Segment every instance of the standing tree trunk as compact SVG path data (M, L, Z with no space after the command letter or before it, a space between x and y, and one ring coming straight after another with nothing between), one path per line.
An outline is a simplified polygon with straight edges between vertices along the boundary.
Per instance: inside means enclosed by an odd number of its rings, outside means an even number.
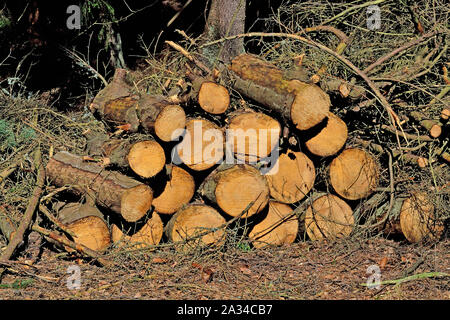
M246 0L212 0L204 32L205 40L210 41L217 40L229 36L241 34L245 32L245 22ZM215 66L218 61L227 65L231 60L234 57L245 52L243 38L223 42L214 46L206 47L202 52L210 65Z

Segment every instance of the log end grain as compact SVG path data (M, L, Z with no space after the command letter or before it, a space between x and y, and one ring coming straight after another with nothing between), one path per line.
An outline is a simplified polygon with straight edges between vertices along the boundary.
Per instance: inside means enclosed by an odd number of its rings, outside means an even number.
M198 102L201 108L205 111L212 114L223 114L228 108L230 104L230 98L229 93L227 89L221 85L210 81L206 81L201 84L198 96Z
M77 220L71 223L66 225L69 230L75 234L74 243L81 244L89 248L89 249L101 252L105 251L111 243L111 239L109 229L107 225L104 220L96 216L88 216Z
M121 214L124 219L129 222L135 222L141 219L150 209L152 204L153 198L153 192L151 188L146 185L142 184L135 187L126 190L123 194L121 200Z
M159 143L153 140L146 140L134 144L131 148L128 155L128 162L130 167L135 173L144 178L149 178L154 176L160 172L163 168L166 161L165 154L164 150Z
M177 105L166 105L161 111L156 118L154 126L155 128L155 134L163 141L167 142L176 140L183 134L186 123L186 115L184 110L181 106Z

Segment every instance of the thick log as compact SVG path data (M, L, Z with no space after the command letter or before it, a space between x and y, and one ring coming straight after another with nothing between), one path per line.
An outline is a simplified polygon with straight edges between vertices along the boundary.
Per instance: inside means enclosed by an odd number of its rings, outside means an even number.
M337 153L344 145L346 141L348 136L348 132L347 125L337 116L330 112L328 113L327 122L326 126L316 135L307 141L305 142L306 146L311 153L321 157L325 157L333 155Z
M354 223L355 223L351 207L343 200L336 196L331 194L326 194L315 199L312 204L307 208L305 216L305 226L307 234L311 240L320 240L324 238L331 239L346 237L353 231Z
M178 158L190 168L197 171L202 171L210 168L222 161L224 153L224 137L223 130L211 121L201 118L193 118L187 120L186 127L186 131L184 136L182 142L177 145Z
M224 212L233 217L241 216L243 218L249 217L259 212L266 207L269 199L269 187L267 181L255 167L245 164L237 164L233 165L223 164L214 170L204 181L199 189L199 193L218 205Z
M67 152L60 152L51 157L46 168L48 179L57 186L71 185L74 192L82 194L89 194L94 196L97 205L107 208L119 214L127 221L134 222L142 218L150 210L153 197L153 192L150 187L135 180L119 173L106 170L97 163L92 163L84 162L82 157L71 154Z
M230 68L230 72L234 82L233 87L244 95L260 103L283 116L286 119L292 121L295 126L301 130L306 130L318 124L327 116L330 106L330 101L329 97L321 88L314 84L307 83L287 78L283 72L275 66L255 56L248 54L243 54L233 59Z
M90 215L92 216L87 216L67 224L65 227L75 235L73 240L76 244L80 244L85 246L90 249L95 251L102 252L106 250L111 243L111 237L108 226L104 220L100 217ZM66 248L67 251L71 251L72 249Z
M287 152L280 155L275 165L265 176L268 182L271 196L279 202L288 203L294 203L303 199L313 186L316 177L314 164L303 152L295 152L288 150Z
M205 111L212 114L221 114L225 113L228 108L230 104L230 96L228 90L223 86L213 81L200 77L196 77L192 75L193 79L193 93L196 97L196 99L201 108Z
M345 150L331 162L329 169L329 174L330 182L336 192L341 196L350 200L357 200L369 196L377 187L379 179L379 167L375 159L367 152L361 149L355 148L350 148Z
M212 207L202 204L189 204L181 209L174 215L172 217L165 228L165 232L169 240L175 243L180 243L176 245L177 250L187 251L207 245L219 246L224 244L225 236L225 219Z
M195 191L195 182L193 177L188 172L181 168L173 165L166 165L167 171L170 178L161 194L153 200L152 204L157 212L161 214L172 214L176 212L184 205L189 203L193 196Z
M136 230L124 230L125 232L114 223L111 227L111 232L112 240L115 245L119 247L127 246L136 249L149 247L158 245L162 239L163 231L163 223L159 215L154 211L149 219L141 226Z
M248 111L244 112L237 112L231 115L228 120L227 139L233 146L233 150L235 157L239 160L251 163L255 163L261 159L267 157L278 144L279 138L281 134L281 127L278 121L269 116L259 112Z
M249 234L249 237L254 247L258 248L270 245L284 245L293 243L297 237L299 226L299 222L297 217L292 208L286 204L271 200L269 202L269 206L267 216L260 222L253 227Z

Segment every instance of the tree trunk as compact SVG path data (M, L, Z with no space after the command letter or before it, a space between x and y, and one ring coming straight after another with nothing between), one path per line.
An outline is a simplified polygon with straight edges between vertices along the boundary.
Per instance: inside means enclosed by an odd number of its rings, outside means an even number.
M246 0L212 0L204 32L205 41L211 41L220 39L228 36L232 36L245 33ZM239 39L235 39L218 44L218 45L207 47L202 52L206 58L210 66L215 66L219 62L227 65L231 60L234 57L245 52L243 38Z
M84 162L82 157L76 156L66 152L59 152L50 159L46 167L48 179L58 186L71 185L75 192L83 194L93 194L96 204L107 208L121 215L127 221L134 222L142 218L150 210L153 197L153 192L150 187L135 180L119 173L106 170L101 166L95 163L90 163Z
M244 95L260 103L283 116L286 120L290 120L299 130L306 130L320 123L328 115L330 104L330 99L328 95L316 85L289 78L282 70L256 56L247 54L243 54L233 59L230 69L234 87L238 91Z

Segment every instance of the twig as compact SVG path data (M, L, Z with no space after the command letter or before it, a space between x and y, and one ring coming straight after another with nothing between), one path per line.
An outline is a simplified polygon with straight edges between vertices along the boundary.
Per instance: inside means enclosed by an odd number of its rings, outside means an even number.
M40 205L39 203L39 211L43 213L48 219L60 229L72 237L76 237L76 235L66 227L56 218L51 214L45 206L41 203Z
M445 273L441 272L425 272L427 273L423 273L410 276L394 280L389 280L383 281L376 283L371 283L370 286L377 285L387 285L392 284L396 285L404 282L422 279L428 278L445 277L450 277L450 274ZM361 283L362 286L367 286L370 284L365 283Z
M433 139L431 137L423 135L418 136L416 135L405 133L403 131L403 137L408 138L406 139L417 140L427 142L431 142L435 139ZM397 135L399 134L399 131L392 127L387 125L381 125L381 129Z
M174 49L178 51L190 61L194 63L203 71L209 74L211 74L211 70L201 62L197 59L192 56L189 52L179 45L172 41L168 41L168 40L164 42Z

